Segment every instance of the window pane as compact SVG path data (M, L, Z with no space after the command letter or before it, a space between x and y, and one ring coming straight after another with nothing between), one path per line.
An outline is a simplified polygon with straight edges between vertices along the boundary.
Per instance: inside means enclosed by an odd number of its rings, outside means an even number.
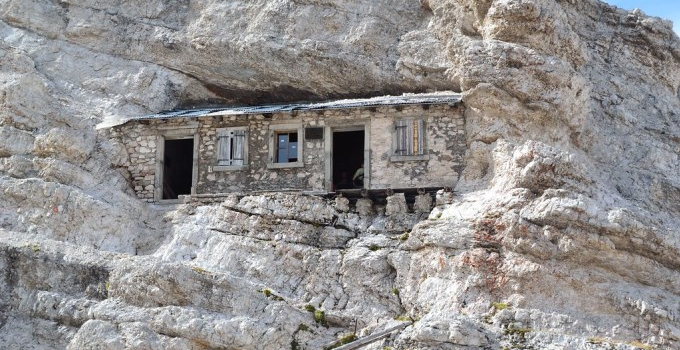
M278 134L277 137L278 141L277 146L277 158L276 162L281 163L287 163L288 161L288 147L289 135L287 134Z
M288 134L279 134L277 135L278 139L278 148L287 148L288 140Z
M279 149L278 152L277 163L287 163L288 161L288 150L286 149Z
M290 142L289 145L289 151L288 158L290 162L296 162L297 160L298 143L296 142Z

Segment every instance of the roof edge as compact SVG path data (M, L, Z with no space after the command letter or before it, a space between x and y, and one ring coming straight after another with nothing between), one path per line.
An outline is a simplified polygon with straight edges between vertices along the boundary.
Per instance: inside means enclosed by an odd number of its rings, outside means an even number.
M356 99L347 99L308 103L291 103L233 107L226 106L222 107L183 109L175 109L147 115L104 121L96 126L97 129L111 128L125 124L132 121L173 119L178 118L194 118L210 116L239 115L267 114L272 113L292 113L298 111L367 108L384 106L417 105L456 104L462 102L462 94L450 91L432 93L406 94L395 96L390 95L377 97Z

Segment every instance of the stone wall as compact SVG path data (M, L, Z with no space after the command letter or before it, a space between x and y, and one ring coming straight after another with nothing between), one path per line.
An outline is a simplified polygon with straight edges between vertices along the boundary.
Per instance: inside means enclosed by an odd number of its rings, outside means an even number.
M269 128L274 125L287 124L294 124L302 126L323 125L323 118L314 113L308 113L292 116L286 112L269 115L252 115L213 117L206 117L200 118L199 175L197 193L211 193L242 192L254 190L323 190L324 156L324 147L323 140L316 140L312 142L303 142L304 136L299 134L299 146L302 150L304 167L299 167L268 169L270 161L269 149L270 139ZM244 169L236 170L216 171L214 167L217 163L217 143L216 128L248 126L248 164Z
M443 187L454 187L462 168L466 147L464 131L464 121L462 109L450 107L446 105L426 106L389 107L374 116L371 120L370 129L371 135L371 165L370 170L371 188ZM395 161L392 143L393 133L386 130L394 130L394 118L424 118L426 131L425 146L427 159L416 158L410 161L407 156Z
M462 168L462 162L466 147L464 135L464 121L461 107L445 105L425 106L383 107L250 115L226 116L139 121L134 121L114 128L112 135L122 140L128 150L130 179L139 198L150 202L154 200L157 144L163 140L160 136L175 130L195 130L198 134L198 166L194 192L198 194L287 190L314 191L327 191L327 158L331 147L327 141L329 130L350 125L363 126L369 134L370 162L367 172L371 188L442 187L455 185ZM305 141L304 132L299 135L299 146L302 151L303 167L271 168L270 129L280 124L293 125L297 128L314 127L325 127L324 139ZM428 157L395 160L393 156L394 120L399 118L423 118L426 131L426 146ZM217 128L247 126L248 166L229 170L217 166Z
M127 168L129 172L129 180L133 186L138 198L149 202L153 202L154 197L156 162L156 149L157 133L154 129L145 127L145 125L135 124L131 124L118 128L114 128L111 135L122 140L129 157Z

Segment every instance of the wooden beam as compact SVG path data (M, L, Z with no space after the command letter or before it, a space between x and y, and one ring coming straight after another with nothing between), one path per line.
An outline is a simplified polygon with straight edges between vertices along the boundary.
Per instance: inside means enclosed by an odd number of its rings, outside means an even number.
M364 346L372 343L388 336L393 332L397 330L403 329L412 324L412 322L405 322L395 326L387 329L357 340L339 347L335 348L335 350L348 350L357 349Z

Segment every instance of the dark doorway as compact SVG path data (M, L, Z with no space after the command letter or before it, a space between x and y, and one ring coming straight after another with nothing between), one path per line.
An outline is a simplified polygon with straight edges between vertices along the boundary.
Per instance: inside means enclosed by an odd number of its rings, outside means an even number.
M363 175L355 177L356 172L360 167L363 172L364 162L364 130L356 131L337 131L333 133L333 143L332 147L333 161L332 167L333 171L332 177L334 190L357 188L363 188Z
M193 154L194 138L188 139L165 140L164 156L163 181L163 199L177 199L179 195L191 194L193 166Z

